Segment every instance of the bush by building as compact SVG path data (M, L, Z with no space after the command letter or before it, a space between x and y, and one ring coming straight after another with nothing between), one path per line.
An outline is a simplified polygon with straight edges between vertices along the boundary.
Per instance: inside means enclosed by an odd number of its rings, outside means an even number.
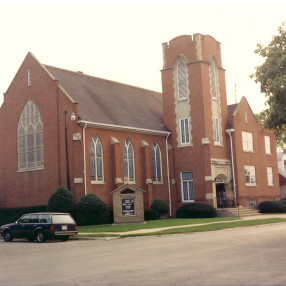
M61 212L68 213L73 216L75 216L75 200L71 192L64 186L60 186L60 187L56 189L54 193L51 196L48 203L47 210L47 211L52 212Z
M154 220L158 219L159 215L157 211L153 210L144 210L144 220L146 221L150 220Z
M0 209L0 226L6 224L14 222L20 218L23 215L27 213L45 212L47 210L47 206L31 206L33 207L14 208L6 208Z
M152 204L151 205L151 210L159 212L158 213L159 217L160 217L168 213L169 211L169 204L165 201L161 199L157 199L159 198L155 199L154 199Z
M216 209L212 206L207 204L199 203L190 203L192 204L187 204L183 205L177 209L176 213L176 217L179 218L211 218L216 216Z
M109 215L109 211L106 205L103 200L96 195L94 194L90 194L83 196L79 201L78 208L79 224L82 225L91 225L108 223L110 218Z
M259 206L259 211L262 213L286 213L286 202L285 200L281 200L279 201L265 201L260 203Z

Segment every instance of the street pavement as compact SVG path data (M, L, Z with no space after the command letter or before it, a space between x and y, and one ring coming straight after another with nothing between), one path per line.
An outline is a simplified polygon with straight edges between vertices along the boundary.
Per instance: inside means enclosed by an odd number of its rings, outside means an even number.
M16 240L10 243L0 240L0 285L7 286L136 286L175 286L226 285L230 286L241 285L286 285L286 262L285 258L286 248L286 222L279 223L206 232L157 236L148 236L116 239L104 238L98 238L94 240L73 240L65 242L51 241L41 244L24 240Z

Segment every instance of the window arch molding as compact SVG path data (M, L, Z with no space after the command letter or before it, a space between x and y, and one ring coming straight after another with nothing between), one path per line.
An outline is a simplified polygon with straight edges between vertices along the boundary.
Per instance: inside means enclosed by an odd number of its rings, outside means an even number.
M43 124L41 116L39 110L32 100L28 100L21 112L18 123L17 137L18 145L18 171L27 171L40 169L44 169L44 152L43 129Z
M189 94L188 87L188 76L187 61L184 56L180 55L177 59L175 63L175 77L177 93L177 99L179 100L183 100L187 99Z
M152 176L153 182L158 183L162 183L162 163L161 150L159 145L157 141L155 141L152 146Z
M125 141L123 148L123 164L124 178L124 182L127 183L135 183L135 169L134 154L134 150L133 145L130 139L128 137Z
M104 175L103 156L103 150L102 143L98 135L96 134L91 138L90 145L90 177L91 181L96 182L104 182Z

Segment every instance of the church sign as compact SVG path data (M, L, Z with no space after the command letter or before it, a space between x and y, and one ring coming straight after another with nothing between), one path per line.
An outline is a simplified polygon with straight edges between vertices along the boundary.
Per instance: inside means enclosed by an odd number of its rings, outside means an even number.
M126 199L122 198L121 200L122 204L122 215L125 216L134 216L135 214L135 209L134 198L130 199Z
M114 224L142 223L144 223L144 199L143 194L145 191L133 185L126 184L121 186L112 192L113 198L113 204Z

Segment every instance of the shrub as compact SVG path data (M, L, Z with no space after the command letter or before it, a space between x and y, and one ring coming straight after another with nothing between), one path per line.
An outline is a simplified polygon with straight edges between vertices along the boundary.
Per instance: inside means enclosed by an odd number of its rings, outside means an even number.
M88 225L101 224L108 223L109 221L109 211L106 205L103 200L94 194L89 194L82 197L79 202L78 209L79 219L79 223L82 225Z
M259 206L259 211L262 213L286 213L286 204L282 200L280 201L265 201L260 203Z
M48 203L47 210L47 211L54 212L63 212L71 214L73 217L75 214L75 200L71 192L64 186L60 186L60 187L56 189L54 193L51 196Z
M6 224L14 222L18 219L23 215L27 213L45 212L47 208L47 206L32 206L32 207L12 208L10 208L0 209L0 226Z
M146 221L150 220L154 220L158 219L159 215L157 211L153 210L144 210L144 218Z
M284 199L281 199L281 201L285 206L286 204L286 198L282 198Z
M176 217L179 218L211 218L216 216L216 209L212 206L207 204L199 203L194 203L190 204L183 205L179 208L177 209L176 213Z
M169 206L167 202L163 200L159 199L154 199L152 204L151 205L151 210L159 212L158 213L160 218L163 215L167 214L169 211Z
M109 221L108 222L112 224L113 222L114 224L114 215L113 206L108 206L109 216Z

